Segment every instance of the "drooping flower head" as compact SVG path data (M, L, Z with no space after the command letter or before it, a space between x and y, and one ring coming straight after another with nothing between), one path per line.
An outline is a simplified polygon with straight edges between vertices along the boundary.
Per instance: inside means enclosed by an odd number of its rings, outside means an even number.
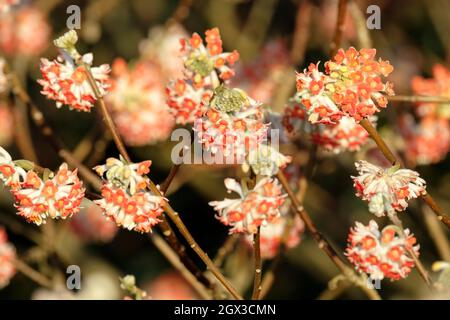
M15 275L16 271L14 263L16 259L16 252L15 248L8 240L6 232L4 228L0 226L0 289L1 289L8 285L11 278Z
M84 190L83 185L77 175L77 168L73 171L69 170L67 164L63 163L59 168L55 175L51 175L46 179L41 179L36 172L31 170L26 173L25 179L17 190L12 190L16 203L16 207L18 210L18 215L22 216L30 222L40 225L46 222L46 218L59 219L65 219L80 211L81 202L84 196Z
M2 15L0 19L0 51L4 52L7 55L11 56L15 55L34 56L41 54L48 47L50 33L51 29L43 13L35 7L31 6L23 6L14 11ZM6 1L11 3L11 0ZM5 0L0 1L0 2L4 2Z
M385 169L372 164L363 160L359 160L355 165L359 175L352 177L357 196L369 202L369 211L373 213L377 216L381 216L393 214L397 211L400 212L405 210L408 206L408 201L426 194L426 182L421 178L417 172L407 169L401 169L397 166Z
M93 201L102 208L105 215L115 221L117 225L121 226L129 230L134 230L143 233L151 232L151 228L160 221L158 218L163 212L162 207L167 200L147 190L149 180L145 175L149 173L151 162L150 160L134 164L130 164L122 159L109 158L105 165L98 166L94 168L99 175L104 178L102 189L102 199Z
M341 48L333 59L325 63L325 74L318 70L318 65L311 64L303 73L297 73L297 90L303 104L306 108L310 123L318 123L333 124L340 120L344 115L348 115L358 122L362 119L374 114L387 106L387 99L385 95L393 95L392 83L382 81L382 77L390 74L393 69L389 62L381 59L375 60L376 49L362 49L358 51L352 47L345 51Z
M70 109L80 111L89 112L94 105L97 99L94 92L91 87L88 80L87 71L84 66L76 66L71 58L66 55L60 56L55 60L51 61L45 58L41 59L41 66L40 68L43 78L37 81L43 87L41 93L49 99L54 100L58 108L66 104ZM100 91L101 96L105 95L109 87L108 76L110 69L109 65L104 64L99 67L92 67L93 55L89 53L82 56L82 61L89 66L92 74Z
M255 233L258 227L271 222L281 214L279 210L284 201L285 195L283 194L278 180L269 178L263 178L257 182L253 189L249 190L246 185L238 183L235 179L228 178L224 180L228 192L235 191L240 197L232 200L227 198L222 201L213 201L209 203L218 212L217 217L224 225L231 226L230 233Z
M109 94L105 97L105 101L112 112L112 116L115 123L120 134L124 139L126 144L134 146L140 146L154 143L165 140L170 134L175 123L173 118L165 104L164 87L160 71L155 65L148 62L139 61L131 70L124 60L120 59L116 59L113 64L112 72L113 70L112 84Z
M214 155L220 154L231 159L236 159L232 163L241 163L250 150L254 149L264 141L267 137L268 124L263 123L263 111L261 105L246 95L246 93L239 89L232 89L222 85L215 89L213 99L211 100L210 107L205 116L195 122L194 128L204 149Z
M415 245L417 241L407 228L403 232L405 237L399 234L399 230L396 226L392 225L387 226L380 231L376 222L372 220L365 226L357 221L355 227L351 229L348 239L348 245L345 254L358 271L366 273L374 280L381 280L386 278L393 280L398 280L406 277L411 271L415 264L413 258L409 256L408 251L413 251L417 257L419 253L419 245Z

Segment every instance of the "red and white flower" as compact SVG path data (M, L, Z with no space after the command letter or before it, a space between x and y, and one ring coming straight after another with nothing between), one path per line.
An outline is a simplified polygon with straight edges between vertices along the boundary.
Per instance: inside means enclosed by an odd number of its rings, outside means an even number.
M396 280L406 278L414 266L414 260L408 254L409 251L413 251L417 257L419 253L419 245L415 245L417 241L407 228L403 231L404 235L399 234L399 230L396 226L392 225L387 226L380 231L376 222L371 220L366 227L361 222L356 222L355 227L351 229L348 239L348 245L345 254L358 271L366 273L374 280L381 280L385 278Z
M84 196L84 190L83 185L77 175L77 169L71 172L65 162L59 168L56 174L44 181L33 171L27 171L25 179L17 190L12 190L16 203L16 207L18 210L18 215L23 216L27 221L32 222L38 225L45 223L47 218L58 219L66 219L79 211L81 202Z
M262 143L267 137L268 124L263 123L263 111L261 105L247 96L244 92L238 89L232 89L221 86L215 90L214 97L211 102L211 108L206 112L205 116L195 122L194 127L200 142L205 150L211 152L212 155L220 154L233 160L241 163L250 150L254 149Z
M25 179L26 175L26 171L18 166L13 162L12 158L6 150L0 147L0 179L4 185L8 186L11 190L15 190L20 188L21 184Z
M50 32L51 30L46 18L40 10L32 6L25 6L6 14L2 15L0 19L0 50L6 54L11 56L16 55L35 56L40 54L48 47Z
M4 228L0 226L0 289L1 289L8 285L11 278L15 275L16 271L15 266L15 261L17 257L15 248L8 240L6 232Z
M124 60L120 59L116 59L112 69L113 73L112 84L110 92L105 98L107 105L111 110L113 119L119 132L128 145L137 146L152 144L167 139L170 134L175 123L173 118L165 104L164 87L161 74L159 70L155 65L148 62L138 62L133 69L129 68Z
M102 199L93 201L102 208L105 215L115 221L117 225L121 226L129 230L134 230L143 233L152 232L151 228L160 221L158 218L163 212L162 207L167 200L147 190L149 181L145 175L150 171L151 161L146 161L134 164L129 164L124 161L113 158L109 158L105 165L95 167L96 172L105 179L102 188Z
M213 201L208 203L218 212L217 217L224 225L231 226L230 233L255 233L258 227L271 222L276 218L280 216L280 208L284 202L286 194L282 194L282 189L277 179L264 178L257 182L254 188L249 190L244 183L238 183L235 179L228 178L224 181L229 193L236 192L240 197L236 199L229 199L227 198L222 201Z
M397 211L404 211L408 206L408 201L426 194L426 182L421 178L417 172L407 169L401 169L397 166L385 169L369 163L363 160L354 163L359 174L358 176L352 176L357 196L369 202L369 211L373 213L377 216L381 216L393 214Z
M337 122L345 115L352 117L358 122L365 117L371 116L387 106L387 99L385 95L394 95L392 84L388 82L382 83L381 76L388 76L394 68L388 62L381 59L375 62L376 49L362 49L358 51L352 47L345 51L341 48L333 59L325 63L326 74L318 71L318 65L311 64L303 73L297 73L297 90L309 116L308 120L312 123L319 123L332 124Z
M78 111L82 111L89 112L96 102L96 97L89 83L87 76L87 72L83 66L77 66L66 55L66 60L61 56L55 60L51 61L45 58L41 59L41 66L40 68L43 78L37 81L43 87L41 93L51 100L55 100L58 108L66 104L70 109L74 109ZM91 67L90 69L100 91L101 96L105 95L109 87L108 76L110 69L109 65L104 64L99 67ZM89 53L82 56L82 61L90 67L93 61L93 55Z

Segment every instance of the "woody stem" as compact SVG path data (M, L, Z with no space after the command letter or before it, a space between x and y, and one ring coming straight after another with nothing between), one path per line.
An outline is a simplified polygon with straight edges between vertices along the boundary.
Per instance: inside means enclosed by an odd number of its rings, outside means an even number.
M384 141L368 119L364 118L364 119L360 121L360 125L365 129L377 145L380 150L388 161L393 165L400 164L401 166L401 161L397 158ZM450 218L445 214L443 210L435 201L432 196L427 193L421 196L422 200L426 203L435 214L440 221L450 229Z
M253 287L252 300L258 300L261 292L262 269L262 263L260 245L260 228L262 227L258 227L253 239L254 251L254 283Z
M218 280L230 293L235 299L243 299L230 283L223 275L208 256L201 248L194 239L177 213L167 202L163 207L163 209L174 223L180 232L194 251ZM117 131L108 110L107 109L94 78L88 66L84 64L83 65L87 71L87 77L96 97L106 124L111 132L114 141L120 153L125 160L131 163L131 160ZM149 189L156 195L163 196L159 188L149 178Z

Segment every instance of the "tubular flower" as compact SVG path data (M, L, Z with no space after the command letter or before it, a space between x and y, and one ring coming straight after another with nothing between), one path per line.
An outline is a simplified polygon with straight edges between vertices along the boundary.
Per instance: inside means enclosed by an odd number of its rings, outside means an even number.
M435 96L450 98L450 70L442 65L438 64L433 66L433 78L427 79L419 76L413 77L411 84L413 92L418 95ZM433 115L439 117L450 119L449 107L450 103L428 103L422 102L417 104L417 114L420 116L429 116Z
M194 88L191 80L179 79L169 82L169 83L166 89L167 103L170 113L176 118L176 123L183 124L192 123L197 119L202 117L205 113L213 93L212 87L208 79L204 81L209 85L198 88Z
M16 201L16 207L18 210L18 215L23 216L27 221L32 222L38 225L45 223L47 218L58 219L65 219L80 211L81 202L84 196L84 190L83 185L77 175L77 170L72 171L68 170L67 164L63 163L59 168L57 173L52 177L44 181L33 171L28 171L24 180L19 189L12 191Z
M358 51L352 47L345 51L341 48L332 61L327 61L325 65L326 73L318 72L318 65L311 64L303 73L297 73L297 90L306 109L311 123L335 123L341 119L344 114L354 118L356 122L374 114L387 106L387 100L384 94L393 95L392 83L382 83L381 76L387 76L392 72L393 68L388 61L381 60L375 61L376 49L362 49Z
M165 140L170 134L174 125L174 119L165 105L164 96L164 87L161 81L161 75L159 69L153 64L142 62L137 63L134 69L130 70L125 61L121 59L116 59L112 67L113 74L112 85L109 93L105 98L106 103L112 112L113 119L117 126L119 132L128 145L139 146L150 144Z
M412 116L408 114L405 114L399 118L399 126L405 142L405 155L408 160L414 164L425 165L439 162L445 158L450 149L450 126L448 120L443 118L439 118L434 116L427 116L421 119L419 123L416 124Z
M312 140L317 144L329 151L331 151L336 154L346 151L354 152L359 150L361 146L367 143L369 135L364 128L360 125L351 117L343 116L337 124L333 125L320 125L318 130L316 132L312 132ZM376 122L376 116L371 116L372 123Z
M197 120L194 125L194 129L198 135L199 141L203 146L205 150L210 152L214 155L219 154L239 162L248 154L250 150L254 149L263 142L267 135L268 125L263 123L263 111L260 104L248 97L242 90L226 88L222 85L215 89L214 96L211 102L211 107L203 118Z
M192 36L189 40L183 39L180 40L182 57L184 62L186 78L187 77L192 80L193 86L197 88L203 86L205 78L217 76L223 80L227 80L234 76L234 70L231 68L239 58L239 54L236 50L230 53L223 53L222 42L218 28L208 29L205 33L206 39L206 48L203 41L199 34L195 33ZM218 74L215 73L217 69Z
M43 13L38 9L32 6L24 6L10 13L3 15L0 20L0 50L6 54L11 56L16 55L34 56L42 53L47 47L51 30Z
M7 151L0 146L0 179L4 185L8 186L12 190L16 190L20 188L21 183L25 180L26 174L25 170L18 166L13 162L11 157Z
M285 168L288 163L292 160L290 156L286 156L277 151L274 147L265 144L261 144L256 146L256 148L250 150L245 162L243 165L243 171L246 172L251 168L255 175L271 176L276 175L280 168Z
M282 120L282 124L290 136L295 136L300 132L304 132L310 135L313 142L326 150L336 154L347 151L353 152L359 150L368 140L369 135L362 126L361 126L351 117L345 115L335 124L327 124L317 123L313 125L306 120L307 111L303 104L298 101L298 94L290 99L285 107ZM372 115L369 119L373 124L376 124L377 117Z
M105 215L117 223L116 224L130 230L134 230L143 233L152 232L151 228L160 221L158 218L163 212L162 206L165 204L166 199L154 194L150 191L146 191L149 181L145 175L150 171L151 160L146 161L134 164L129 164L124 161L113 158L109 158L105 165L98 166L94 168L99 175L105 179L102 188L102 199L93 201L102 208Z
M95 95L88 81L87 72L83 66L76 66L67 56L66 60L61 56L55 60L51 61L45 58L41 59L41 65L40 69L42 74L43 79L37 81L43 87L41 93L50 99L56 101L56 105L59 109L62 105L66 105L71 109L79 111L89 112L96 101ZM106 63L98 67L92 67L90 69L102 96L105 95L109 87L108 80L108 75L111 69ZM93 55L89 53L82 56L83 62L91 67L93 60Z
M271 223L261 226L260 245L261 255L263 259L271 259L275 257L279 251L283 239L283 235L288 221L287 216L281 216L278 218L273 220ZM294 218L293 224L290 229L288 236L287 234L286 248L289 249L296 247L300 242L302 234L304 230L304 223L297 214ZM253 238L250 234L245 237L246 242L250 245L252 244Z
M232 191L236 192L240 197L236 199L229 199L227 198L222 201L213 201L209 203L218 213L217 218L224 224L231 227L230 233L255 233L258 227L271 222L276 218L280 216L280 208L284 202L285 194L283 194L280 186L278 180L269 178L264 178L257 182L254 188L250 190L245 186L240 184L234 179L228 178L224 181L229 193Z
M1 289L8 285L11 278L15 275L16 271L14 264L16 257L16 252L15 248L8 240L6 232L4 228L0 226L0 289Z
M377 223L371 219L368 226L364 226L361 222L356 222L355 228L351 228L348 238L348 245L345 254L358 271L366 273L374 280L381 280L385 278L396 280L406 278L414 266L414 260L408 255L408 251L413 251L417 257L419 253L419 245L415 245L416 241L415 237L406 228L403 232L405 236L400 235L397 227L393 225L386 226L380 233Z
M401 169L397 166L385 169L369 163L363 160L354 163L360 176L352 177L357 196L369 202L369 211L379 217L388 214L393 214L397 211L404 211L408 206L409 199L417 198L422 195L426 194L426 182L421 178L417 172L407 169Z
M70 225L75 234L83 240L90 242L101 242L106 243L111 241L117 233L118 229L115 223L109 219L105 219L102 213L102 209L98 206L90 202L83 210L72 219L70 221Z

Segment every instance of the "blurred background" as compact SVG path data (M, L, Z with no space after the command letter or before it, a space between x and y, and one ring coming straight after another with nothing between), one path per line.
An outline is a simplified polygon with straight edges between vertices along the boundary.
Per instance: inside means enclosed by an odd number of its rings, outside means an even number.
M40 94L40 87L36 80L40 78L39 58L54 59L58 54L51 41L66 31L67 7L74 4L81 8L80 52L93 52L95 65L124 61L130 65L143 60L150 60L154 66L150 71L162 106L164 106L164 88L169 80L179 76L178 39L214 27L220 28L225 51L240 51L240 68L234 83L279 112L295 90L295 70L303 70L310 62L327 61L337 17L338 0L127 0L67 1L52 0L30 1L23 0L9 12L0 16L0 53L18 73L32 99L43 109L46 119L72 151L89 167L103 163L108 156L118 157L116 148L100 123L98 114L71 111L64 107L60 109ZM83 289L76 293L78 298L118 299L124 296L117 277L133 273L139 286L155 297L194 298L195 294L153 245L148 236L116 228L96 219L100 215L87 203L78 217L38 228L17 216L9 191L3 188L0 193L0 224L4 225L21 258L44 273L64 279L66 264L80 265L82 272ZM378 56L389 61L395 68L390 78L398 95L414 95L411 83L414 76L433 77L433 66L437 64L448 66L450 55L450 0L364 1L350 1L341 47L375 47ZM340 253L344 251L349 228L358 220L366 224L373 217L367 210L367 204L355 197L350 176L355 174L354 159L368 158L382 164L381 157L370 141L358 152L343 152L338 155L322 150L318 152L315 168L305 196L305 205L318 227ZM199 244L212 258L227 239L228 229L217 221L208 201L222 199L226 194L222 179L236 175L236 168L200 165L182 166L170 190L170 204L178 211ZM268 299L313 299L320 296L338 271L306 232L301 237L301 243L284 254L276 271L275 284L267 295ZM152 159L151 176L156 183L163 181L171 166L170 154L174 143L169 141L170 129L141 124L139 108L116 120L127 142L132 158L138 160ZM55 169L61 160L30 120L25 108L7 96L2 96L0 112L0 143L15 158L30 158L21 153L20 137L29 134L35 147L35 156L42 166ZM419 201L412 201L407 211L401 215L404 223L416 236L421 247L421 258L428 270L435 261L449 260L448 249L438 249L430 235L430 215ZM427 163L407 159L428 183L426 188L448 212L450 208L450 185L449 160L445 153ZM224 272L243 293L251 292L253 266L251 247L238 239L223 265ZM412 113L409 102L392 102L380 115L378 126L383 136L403 155L407 146L398 122L403 113ZM380 293L384 299L427 298L432 296L414 269L407 279L394 282L383 280ZM39 287L23 275L17 274L0 293L1 299L57 298L74 296L64 291L53 293ZM302 171L308 160L309 142L307 138L301 147L284 144L281 149L295 157L294 165ZM381 30L365 29L366 7L374 4L381 8ZM57 249L53 254L40 244L41 229L48 229ZM347 299L364 299L364 293L351 287L337 297ZM157 130L166 130L167 134L152 136ZM438 132L435 137L437 142L447 132ZM139 125L143 133L129 132ZM448 230L441 230L448 239Z

